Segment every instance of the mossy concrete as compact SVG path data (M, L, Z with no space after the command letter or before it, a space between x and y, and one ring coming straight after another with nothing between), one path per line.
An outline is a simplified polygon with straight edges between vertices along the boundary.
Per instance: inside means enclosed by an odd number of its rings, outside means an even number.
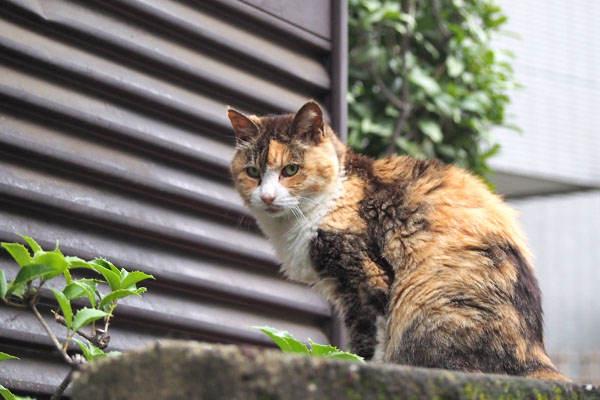
M506 399L532 399L536 400L557 399L600 399L600 389L592 386L495 375L475 374L374 363L361 364L350 362L283 354L278 351L245 346L219 345L171 341L154 344L141 350L133 351L117 358L98 361L76 376L73 391L73 400L202 399L238 399L242 400L265 399L337 400L344 399L378 400L391 399L475 399L479 400Z

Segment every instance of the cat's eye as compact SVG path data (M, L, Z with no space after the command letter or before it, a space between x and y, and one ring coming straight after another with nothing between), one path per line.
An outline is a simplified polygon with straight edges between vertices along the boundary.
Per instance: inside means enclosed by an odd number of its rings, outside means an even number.
M285 166L282 171L282 175L288 177L295 175L298 171L299 170L299 166L296 164L289 164Z
M260 171L255 167L248 167L247 166L246 171L248 175L249 176L253 178L260 178Z

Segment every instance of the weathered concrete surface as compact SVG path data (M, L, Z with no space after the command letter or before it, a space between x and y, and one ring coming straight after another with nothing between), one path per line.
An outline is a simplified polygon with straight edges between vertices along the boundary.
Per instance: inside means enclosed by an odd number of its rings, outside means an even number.
M99 361L75 378L73 400L200 399L238 399L242 400L265 399L337 399L475 399L479 400L490 399L600 399L600 390L596 387L494 375L471 374L375 363L364 364L282 354L276 351L244 346L240 347L172 341L153 345L141 350L130 352L118 358Z

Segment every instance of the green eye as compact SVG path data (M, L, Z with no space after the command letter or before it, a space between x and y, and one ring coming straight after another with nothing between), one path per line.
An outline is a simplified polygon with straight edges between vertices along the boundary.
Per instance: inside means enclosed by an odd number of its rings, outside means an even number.
M253 167L249 167L245 169L247 170L246 171L249 176L253 178L260 178L260 172L257 168Z
M282 175L289 177L294 175L298 172L299 166L296 164L290 164L286 166L285 166L282 171Z

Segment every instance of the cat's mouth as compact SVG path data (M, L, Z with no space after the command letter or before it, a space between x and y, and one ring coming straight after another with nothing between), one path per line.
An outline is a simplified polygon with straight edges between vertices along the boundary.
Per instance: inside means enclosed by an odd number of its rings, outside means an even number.
M274 215L272 214L277 214L281 213L284 209L282 206L272 205L268 205L264 210L268 213Z

